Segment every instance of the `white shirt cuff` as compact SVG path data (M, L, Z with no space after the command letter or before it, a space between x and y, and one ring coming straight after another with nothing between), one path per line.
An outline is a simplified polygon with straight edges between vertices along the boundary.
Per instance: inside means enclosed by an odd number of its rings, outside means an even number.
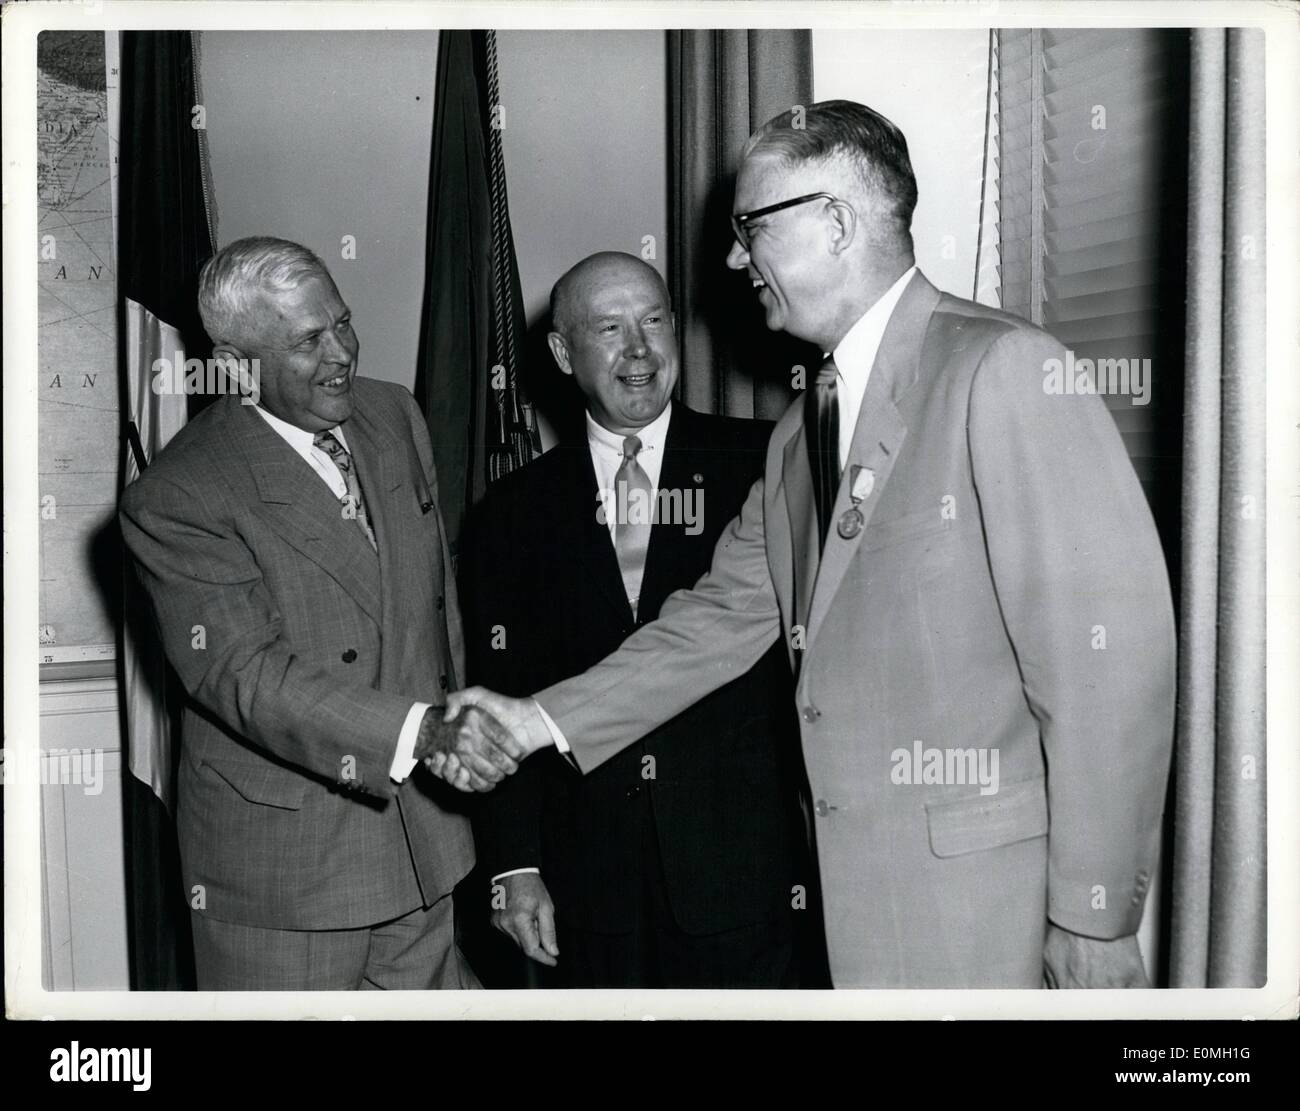
M540 875L540 869L537 867L524 867L506 871L493 876L490 881L493 885L500 880L513 875L531 873Z
M390 777L394 782L401 783L411 774L417 763L414 753L422 720L426 711L431 707L428 703L416 702L411 707L399 734L397 747L390 769Z
M566 756L570 751L570 746L556 724L547 712L536 699L533 699L545 724L558 751Z

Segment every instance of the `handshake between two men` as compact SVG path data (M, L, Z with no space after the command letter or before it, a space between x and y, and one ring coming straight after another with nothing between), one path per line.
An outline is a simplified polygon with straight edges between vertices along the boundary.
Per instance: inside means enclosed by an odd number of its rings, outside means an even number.
M424 715L414 753L430 772L460 790L486 792L517 769L520 762L533 752L553 742L536 702L531 699L508 698L481 687L471 687L451 694L446 708L433 707Z

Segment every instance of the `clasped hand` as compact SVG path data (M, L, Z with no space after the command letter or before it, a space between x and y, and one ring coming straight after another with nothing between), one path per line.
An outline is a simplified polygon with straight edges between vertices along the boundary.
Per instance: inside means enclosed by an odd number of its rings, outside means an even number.
M422 722L415 755L430 771L461 791L489 791L507 776L514 773L522 760L544 742L545 729L533 701L507 698L481 688L470 688L452 694L441 718L437 708L430 708Z

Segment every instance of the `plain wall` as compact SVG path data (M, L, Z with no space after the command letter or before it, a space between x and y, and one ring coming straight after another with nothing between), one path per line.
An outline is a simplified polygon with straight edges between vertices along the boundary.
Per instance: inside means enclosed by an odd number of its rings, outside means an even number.
M428 193L437 50L437 31L255 32L203 32L201 74L220 246L247 235L268 234L304 242L324 259L352 310L361 345L359 371L367 376L414 386L425 268ZM350 234L356 241L355 260L342 258L342 239Z
M363 374L414 386L424 277L437 32L375 32L205 32L202 37L202 81L221 244L249 234L272 234L301 241L322 255L355 313ZM539 30L498 33L499 78L505 125L502 135L513 230L525 308L530 324L542 317L554 280L573 263L596 250L642 251L643 236L654 236L655 265L667 274L667 127L665 37L661 30L557 32ZM341 258L342 236L356 236L356 260ZM543 359L540 374L559 374Z
M552 285L564 270L590 253L607 249L642 254L642 236L654 236L656 257L648 260L667 277L667 66L665 33L661 30L620 31L499 31L500 94L507 114L503 140L512 223L525 305L530 322L545 309Z
M667 277L668 175L667 64L665 32L658 30L624 31L502 31L497 34L501 98L506 120L502 136L513 234L530 337L525 349L525 385L537 404L542 446L547 450L557 439L547 412L558 414L578 404L575 392L564 383L543 341L550 289L561 274L576 262L597 251L616 250L642 256L643 237L653 237L653 264Z
M812 31L815 99L852 99L866 104L892 120L905 134L920 195L912 227L918 266L938 288L965 298L972 298L979 214L988 67L988 31L984 29L943 31L935 30ZM987 244L996 249L996 235L986 236ZM993 228L991 205L985 227Z

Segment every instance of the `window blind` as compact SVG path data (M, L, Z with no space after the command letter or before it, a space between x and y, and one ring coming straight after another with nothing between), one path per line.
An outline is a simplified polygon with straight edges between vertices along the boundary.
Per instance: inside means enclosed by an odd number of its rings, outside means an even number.
M1077 365L1093 366L1092 385L1106 400L1140 478L1149 487L1163 451L1157 414L1168 416L1182 389L1182 288L1186 202L1187 32L1167 29L1018 29L998 31L999 162L999 231L1002 306L1050 330L1072 353ZM1113 360L1128 360L1126 374Z

